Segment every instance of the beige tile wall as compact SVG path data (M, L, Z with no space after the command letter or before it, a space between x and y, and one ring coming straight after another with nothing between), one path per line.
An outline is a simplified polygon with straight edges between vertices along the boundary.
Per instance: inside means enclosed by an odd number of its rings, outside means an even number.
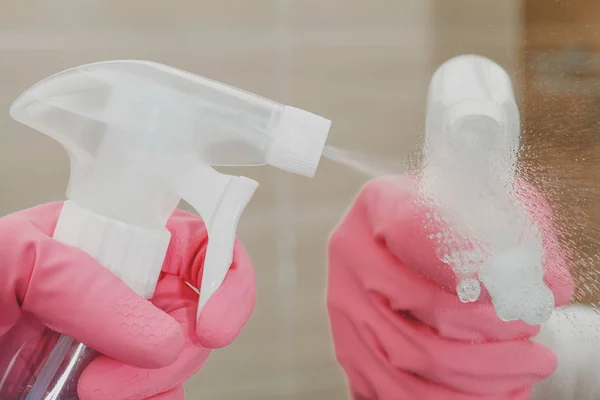
M417 148L422 134L426 86L436 63L457 52L482 51L507 63L514 59L514 31L518 18L514 0L501 2L490 0L451 1L437 0L193 0L150 1L80 0L0 0L11 5L1 9L0 25L0 213L4 214L39 203L62 198L68 175L67 157L53 141L10 120L6 112L11 101L31 84L52 73L87 62L120 58L138 58L156 60L316 112L333 120L330 144L387 157L400 157ZM241 223L240 234L251 254L257 271L259 295L256 313L238 341L229 348L214 353L204 371L188 382L189 399L347 399L345 383L332 354L324 305L326 237L365 179L324 159L316 177L312 181L278 172L269 167L237 171L260 181L261 185Z

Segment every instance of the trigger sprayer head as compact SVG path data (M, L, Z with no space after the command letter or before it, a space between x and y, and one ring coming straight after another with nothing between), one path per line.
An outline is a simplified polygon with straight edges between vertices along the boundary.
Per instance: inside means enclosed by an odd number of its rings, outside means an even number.
M162 230L181 198L195 208L206 224L209 238L201 289L200 309L220 286L231 264L236 230L240 216L259 184L247 178L225 175L214 170L211 166L255 166L269 164L284 170L309 177L314 176L329 131L330 121L314 114L278 103L227 85L162 64L137 60L101 62L72 68L54 75L38 83L22 94L12 105L10 112L14 119L54 138L67 150L71 163L71 174L67 196L81 208L117 221L119 226L140 226L150 230ZM162 260L158 260L154 273L160 270ZM119 266L127 271L128 265ZM145 270L132 272L143 274Z

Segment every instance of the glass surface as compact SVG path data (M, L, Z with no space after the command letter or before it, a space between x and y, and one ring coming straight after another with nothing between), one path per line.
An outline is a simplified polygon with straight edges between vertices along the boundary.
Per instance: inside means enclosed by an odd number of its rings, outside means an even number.
M477 53L497 61L511 76L522 120L520 173L545 194L555 213L553 221L561 243L568 251L570 266L576 282L574 301L596 307L600 300L600 2L593 0L369 0L219 0L132 1L98 0L56 2L26 1L13 2L0 13L0 215L63 197L68 177L68 161L62 149L52 140L10 120L7 111L11 102L33 83L57 71L90 62L112 59L145 59L161 62L317 113L333 121L329 145L393 160L419 159L425 127L427 86L435 69L448 58L461 54ZM351 392L335 357L325 303L328 238L367 178L324 159L314 179L304 179L269 168L227 168L227 172L257 179L261 185L241 220L239 234L252 257L257 276L258 300L255 312L245 330L232 346L214 352L205 368L187 383L187 397L211 400L316 400L349 400ZM580 342L578 334L586 330L587 354L600 361L600 331L594 332L593 322L575 319L550 335L573 332L567 343ZM592 381L582 385L577 400L594 397ZM541 388L535 399L554 400L558 392L547 394ZM592 362L582 371L597 371Z

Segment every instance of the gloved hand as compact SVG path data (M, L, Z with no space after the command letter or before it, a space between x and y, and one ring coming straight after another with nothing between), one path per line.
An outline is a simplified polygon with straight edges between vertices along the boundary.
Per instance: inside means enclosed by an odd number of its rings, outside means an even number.
M187 283L199 289L207 241L207 233L203 222L196 216L177 210L167 224L172 237L154 297L150 302L138 296L121 281L84 252L50 239L63 203L53 203L18 212L0 219L0 339L0 345L0 368L7 363L20 364L25 368L31 353L12 358L22 344L39 336L42 324L58 332L66 334L103 354L86 368L79 382L78 391L80 400L180 400L184 398L183 383L202 368L212 349L226 346L234 340L248 320L255 303L255 277L248 255L240 243L235 244L233 263L223 284L207 304L196 322L198 295ZM0 369L0 394L3 373Z
M428 210L417 199L417 177L399 176L376 179L364 188L346 216L333 233L330 241L327 304L337 357L347 376L356 399L381 400L429 399L442 400L485 400L529 399L531 384L550 376L556 367L556 358L550 350L529 340L539 332L539 326L530 326L520 321L503 322L497 316L485 289L476 303L461 303L455 291L456 281L454 272L436 256L435 243L424 225ZM573 284L550 223L550 207L546 204L534 204L530 211L542 230L546 251L545 280L555 296L557 306L567 303L572 295Z

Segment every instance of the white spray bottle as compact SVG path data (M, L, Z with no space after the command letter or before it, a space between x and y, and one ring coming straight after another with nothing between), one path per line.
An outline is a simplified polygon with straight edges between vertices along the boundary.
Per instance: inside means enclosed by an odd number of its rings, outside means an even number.
M490 294L498 316L504 320L521 320L531 324L539 324L549 319L554 305L553 294L544 282L544 250L539 227L531 219L518 195L519 187L516 170L520 133L520 118L509 76L499 65L484 57L473 55L466 55L452 58L437 69L429 86L424 156L423 181L421 189L423 197L434 203L436 223L448 226L437 234L440 257L454 268L458 280L457 292L463 301L476 301L480 293L479 281L483 283Z
M182 198L195 208L206 224L209 238L200 293L198 313L221 284L230 266L238 220L259 184L249 178L223 175L210 166L248 166L269 164L284 170L309 177L314 176L330 127L330 121L305 111L277 103L223 84L161 64L143 61L110 61L76 67L47 78L23 93L12 106L10 112L14 119L56 139L68 152L71 168L67 197L54 234L55 239L86 251L143 297L152 298L170 239L165 224ZM26 399L40 400L50 391L59 392L55 375L73 341L64 336L59 341Z

